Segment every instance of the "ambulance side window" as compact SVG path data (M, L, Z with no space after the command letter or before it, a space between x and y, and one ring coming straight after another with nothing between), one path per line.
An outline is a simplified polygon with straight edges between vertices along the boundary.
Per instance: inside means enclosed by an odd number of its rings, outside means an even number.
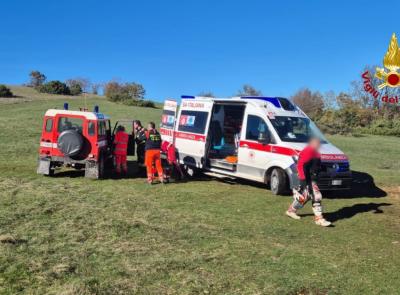
M246 139L249 140L257 141L261 138L265 138L266 134L267 135L271 136L267 125L265 121L261 118L257 116L252 115L248 115L246 133Z
M185 110L183 111L182 111L180 116L179 121L178 131L180 131L200 134L204 134L206 125L207 124L208 112L198 111L189 111Z
M52 130L53 124L53 120L52 118L48 118L46 121L46 123L45 128L46 132L51 132Z

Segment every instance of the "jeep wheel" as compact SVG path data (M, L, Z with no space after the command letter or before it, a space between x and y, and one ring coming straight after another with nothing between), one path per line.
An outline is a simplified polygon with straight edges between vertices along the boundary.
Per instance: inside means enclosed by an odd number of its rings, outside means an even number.
M97 164L98 174L98 179L103 179L105 174L105 160L103 155L102 154L99 158L99 160Z
M285 173L282 169L278 168L274 168L272 172L270 178L270 188L272 193L276 195L283 195L287 190L287 178Z

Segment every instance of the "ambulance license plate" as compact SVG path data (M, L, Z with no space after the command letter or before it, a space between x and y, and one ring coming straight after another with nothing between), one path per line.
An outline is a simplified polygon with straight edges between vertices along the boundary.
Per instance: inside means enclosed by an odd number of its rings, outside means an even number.
M334 186L338 186L342 185L342 180L332 180L332 185Z

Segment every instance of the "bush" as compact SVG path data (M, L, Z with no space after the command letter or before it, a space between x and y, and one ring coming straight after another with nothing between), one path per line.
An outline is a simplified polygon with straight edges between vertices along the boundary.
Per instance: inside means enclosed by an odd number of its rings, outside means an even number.
M83 91L81 85L77 84L73 84L69 86L71 96L72 95L80 95Z
M39 92L44 93L62 95L70 95L71 93L70 89L69 88L65 83L58 81L51 81L37 87L36 88Z
M13 97L13 94L9 88L4 85L0 84L0 97L4 97L8 98L9 97Z
M156 108L156 106L154 102L149 100L123 100L125 101L121 101L121 103L131 106L146 107L152 108Z

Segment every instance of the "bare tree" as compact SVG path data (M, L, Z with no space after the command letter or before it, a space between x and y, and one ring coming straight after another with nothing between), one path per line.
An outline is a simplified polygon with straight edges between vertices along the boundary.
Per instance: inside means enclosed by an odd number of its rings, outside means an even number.
M90 86L91 84L90 79L86 78L78 77L70 79L69 78L66 82L66 83L69 87L72 85L79 85L81 88L83 92L89 92Z
M259 90L257 90L252 86L248 84L244 84L246 85L243 85L242 89L239 89L237 95L238 96L261 96L263 95L261 91Z
M100 87L102 86L102 83L92 83L91 86L91 90L92 94L97 95L98 95Z
M305 88L298 90L290 99L297 105L306 113L312 117L316 118L314 117L321 115L324 108L324 101L322 95L318 92L313 92L309 89L308 88Z
M331 91L328 91L323 94L324 108L327 109L336 109L337 107L336 95L334 91L333 90L329 90Z

